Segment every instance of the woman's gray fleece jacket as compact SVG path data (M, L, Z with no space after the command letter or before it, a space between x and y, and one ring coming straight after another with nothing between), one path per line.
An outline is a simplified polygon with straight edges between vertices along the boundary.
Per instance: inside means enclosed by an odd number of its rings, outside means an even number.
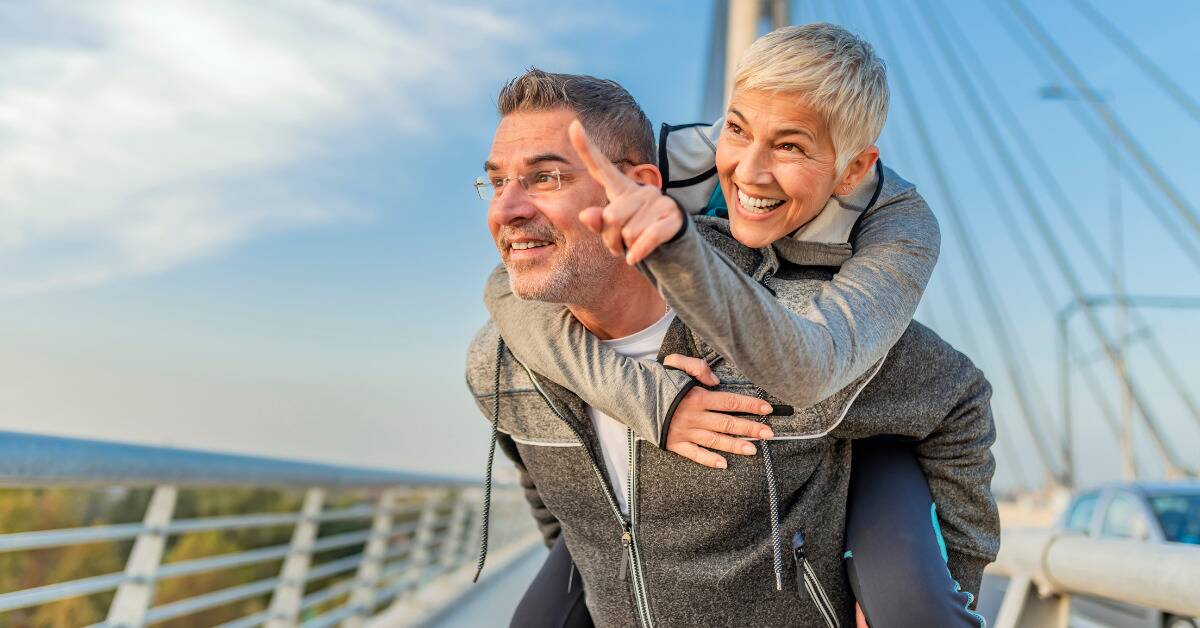
M893 433L921 441L923 462L947 532L951 572L966 590L977 592L984 565L994 559L1000 526L988 488L995 466L989 450L994 438L989 383L967 358L915 321L881 362L832 395L788 417L768 417L776 438L756 457L731 456L726 471L705 468L642 440L632 439L630 485L612 488L601 466L598 441L579 397L528 369L502 347L495 327L489 323L474 339L469 353L467 381L486 417L498 417L499 444L517 466L538 523L548 541L563 533L585 581L589 608L598 626L786 625L828 626L827 616L852 626L853 607L841 559L850 461L850 439ZM818 259L844 261L850 251L818 246L747 249L733 240L719 222L700 219L672 247L700 245L704 236L729 263L784 301L807 302L832 276L832 264L813 265ZM725 390L758 395L778 404L683 322L682 313L668 332L659 356L676 353L709 359ZM825 594L816 600L796 578L797 565L806 560ZM626 518L616 506L614 489L628 492L630 515ZM951 530L970 531L966 538L951 539ZM804 539L797 552L792 539Z

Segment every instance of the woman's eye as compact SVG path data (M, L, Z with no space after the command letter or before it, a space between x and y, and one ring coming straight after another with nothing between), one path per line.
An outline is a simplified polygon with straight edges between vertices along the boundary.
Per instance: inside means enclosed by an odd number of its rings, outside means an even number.
M729 131L735 134L740 135L742 134L742 130L740 126L732 122L727 122L726 127Z
M794 144L790 143L780 144L779 148L787 152L792 152L803 153L802 149L798 146Z

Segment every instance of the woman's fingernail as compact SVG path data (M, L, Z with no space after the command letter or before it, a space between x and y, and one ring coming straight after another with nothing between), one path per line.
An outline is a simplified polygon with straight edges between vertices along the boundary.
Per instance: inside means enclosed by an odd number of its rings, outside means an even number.
M755 448L751 445L747 444L743 446L742 445L741 450L744 455L753 455L755 452Z
M722 459L717 462L717 468L722 469L728 468L727 467L727 462L723 459Z
M767 440L773 438L773 432L769 429L764 429L759 431L759 435L760 439Z
M765 405L760 406L760 411L764 413L769 413L772 409L770 405L769 405L763 404Z

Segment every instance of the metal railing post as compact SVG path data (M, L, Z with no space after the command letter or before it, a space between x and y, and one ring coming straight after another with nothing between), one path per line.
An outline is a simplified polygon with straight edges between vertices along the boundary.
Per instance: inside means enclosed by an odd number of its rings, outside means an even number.
M1069 617L1069 595L1053 594L1044 597L1040 595L1035 585L1029 576L1022 575L1012 577L1008 585L996 619L996 628L1019 628L1027 626L1035 626L1039 628L1067 628Z
M384 490L380 496L370 535L364 549L362 559L358 566L355 583L348 603L354 610L353 615L342 622L342 628L359 628L372 613L376 594L380 580L392 531L396 500L396 493L392 490Z
M467 523L473 503L468 500L474 498L470 491L460 490L455 501L455 505L450 517L450 524L447 534L447 541L442 553L440 562L444 570L451 570L462 562L463 549L466 545L464 536L466 532Z
M319 529L319 517L322 510L325 497L325 490L321 488L311 488L306 493L301 511L301 516L294 529L289 551L281 569L279 581L272 595L269 607L266 628L283 628L296 625L306 585L305 577L311 562L312 548Z
M145 618L153 601L156 575L164 553L168 527L174 512L178 489L171 485L159 485L153 491L143 519L144 530L137 536L125 568L126 580L120 584L110 606L106 621L107 625L125 628L139 628L145 625Z
M409 591L414 585L418 584L428 562L429 548L433 539L433 532L437 519L437 511L443 500L445 493L445 489L431 489L425 493L424 502L416 531L412 539L407 565L400 579L401 587L401 595Z

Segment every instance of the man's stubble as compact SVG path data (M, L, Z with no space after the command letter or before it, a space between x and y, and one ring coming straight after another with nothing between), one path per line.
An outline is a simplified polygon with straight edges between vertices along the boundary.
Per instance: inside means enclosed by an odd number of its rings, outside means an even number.
M520 299L575 305L590 304L602 299L605 291L612 283L615 264L622 262L609 253L598 236L582 238L568 245L557 231L546 225L525 225L520 230L521 235L552 241L558 250L548 271L535 278L528 273L531 264L511 261L506 255L503 261L508 272L512 292ZM507 233L502 233L502 242L509 237Z

